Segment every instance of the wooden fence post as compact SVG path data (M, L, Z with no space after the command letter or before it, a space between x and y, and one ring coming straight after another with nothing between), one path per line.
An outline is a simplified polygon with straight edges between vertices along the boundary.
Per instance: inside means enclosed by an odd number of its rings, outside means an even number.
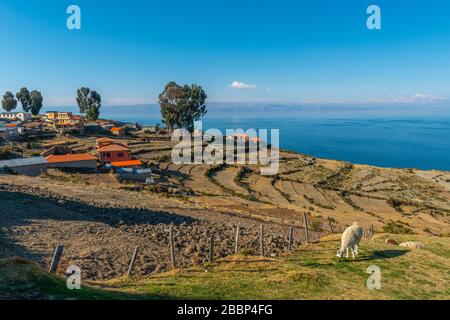
M173 227L173 225L170 225L169 232L169 242L170 256L173 270L174 269L176 268L175 254L174 249Z
M214 238L213 234L210 238L210 243L209 258L209 262L213 262L214 258Z
M239 242L240 230L240 226L238 225L236 229L235 242L235 255L237 255L239 251Z
M134 265L136 260L139 248L139 246L136 246L133 253L129 266L127 273L127 276L130 276L132 272L133 268Z
M334 234L333 225L332 224L331 217L328 217L329 226L330 228L331 234Z
M53 256L49 270L50 273L56 273L61 257L63 253L64 246L62 245L57 245Z
M263 256L264 256L264 226L262 223L260 226L260 255Z
M290 227L289 229L289 233L288 248L288 252L290 253L292 249L293 235L293 227Z
M304 227L305 231L306 243L309 243L309 233L308 222L306 213L304 213Z

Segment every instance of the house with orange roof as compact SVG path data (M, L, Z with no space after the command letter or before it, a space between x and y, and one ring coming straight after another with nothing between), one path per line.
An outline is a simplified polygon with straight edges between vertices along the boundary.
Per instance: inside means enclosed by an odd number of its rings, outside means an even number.
M8 128L14 128L18 127L18 124L16 123L10 123L3 125Z
M130 154L131 150L127 147L121 144L113 143L112 143L97 149L99 162L106 163L125 161L131 160Z
M96 140L96 149L99 149L104 147L105 146L116 143L117 142L113 139L105 137L104 137Z
M54 130L62 134L67 133L84 133L84 126L82 123L72 124L66 123L64 124L58 123L53 125Z
M6 140L7 141L11 140L15 140L19 138L19 133L18 126L14 124L8 123L6 124L4 124L0 125L0 139Z
M97 158L89 154L85 153L86 154L77 154L55 155L50 155L44 158L48 161L48 168L54 168L63 169L66 171L74 171L93 172L97 172Z
M120 127L114 127L110 129L112 134L117 136L121 136L125 135L125 129Z

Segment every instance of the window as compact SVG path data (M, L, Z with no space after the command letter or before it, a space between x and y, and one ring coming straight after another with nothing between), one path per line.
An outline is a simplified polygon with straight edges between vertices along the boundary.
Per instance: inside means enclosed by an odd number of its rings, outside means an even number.
M118 157L122 157L120 158L124 157L124 153L120 152L122 153L118 153Z
M106 158L110 158L111 156L111 154L110 153L106 153Z

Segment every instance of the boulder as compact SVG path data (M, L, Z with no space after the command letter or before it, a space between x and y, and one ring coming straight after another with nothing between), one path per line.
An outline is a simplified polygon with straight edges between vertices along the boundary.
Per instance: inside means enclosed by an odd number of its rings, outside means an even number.
M419 242L407 241L409 242L404 242L399 244L399 246L408 248L412 248L419 249L423 247L423 243Z

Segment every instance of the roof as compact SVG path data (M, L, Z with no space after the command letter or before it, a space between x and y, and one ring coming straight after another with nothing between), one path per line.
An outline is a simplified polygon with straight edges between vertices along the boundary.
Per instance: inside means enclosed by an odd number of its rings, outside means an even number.
M249 136L247 134L239 133L234 135L236 136L235 137L246 139L249 139Z
M0 114L5 115L9 115L13 114L11 115L26 114L30 114L25 112L20 111L18 112L3 112Z
M102 138L100 138L95 141L97 142L115 142L115 140L110 138L104 137Z
M65 123L58 123L55 125L62 127L78 127L79 125L80 124Z
M150 168L144 169L126 168L117 168L117 173L124 173L133 174L150 175L152 174L152 170Z
M10 160L6 160L0 161L0 168L5 167L16 167L33 165L46 164L49 162L43 157L34 157L32 158L22 158Z
M123 130L123 128L115 127L114 127L110 129L112 130L110 131L118 131Z
M71 162L88 161L97 160L97 158L89 154L69 154L65 155L51 155L46 157L49 163L62 163Z
M28 128L32 128L42 126L42 123L38 122L33 122L29 123L24 123L23 126Z
M111 162L111 165L115 167L125 167L138 166L142 165L142 162L139 160L127 160L129 161L125 161Z
M7 127L14 128L12 127L16 127L19 125L15 123L9 123L4 125L6 127Z
M99 152L103 152L120 151L129 151L131 150L121 145L117 144L110 144L108 145L98 149L97 151Z

